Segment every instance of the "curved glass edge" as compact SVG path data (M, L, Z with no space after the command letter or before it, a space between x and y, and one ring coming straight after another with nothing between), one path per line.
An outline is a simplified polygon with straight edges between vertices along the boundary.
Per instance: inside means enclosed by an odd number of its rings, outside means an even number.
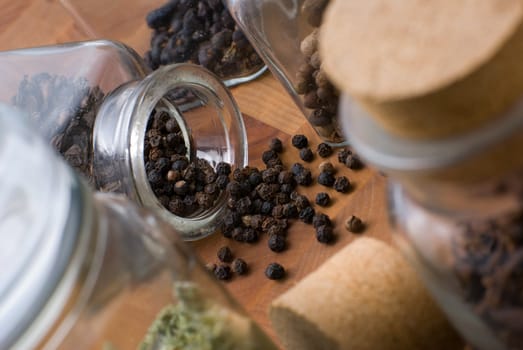
M249 74L249 75L230 78L226 79L222 79L223 82L225 86L229 88L253 81L262 76L268 69L266 65L263 65L262 67L253 73Z
M500 118L486 126L461 136L431 141L409 140L392 135L375 123L371 117L348 95L342 93L340 105L341 120L344 132L348 137L350 142L355 148L359 155L369 163L382 170L401 171L427 171L452 166L466 159L479 154L494 144L503 140L508 136L523 128L523 98Z
M221 100L222 107L229 112L234 121L239 126L240 148L235 150L235 165L242 167L248 165L248 146L246 129L238 106L231 93L220 79L211 72L198 65L181 63L162 67L154 71L139 84L132 99L136 102L132 112L131 123L133 130L130 134L128 144L130 155L131 167L137 183L147 184L145 187L136 186L138 198L145 206L153 207L163 219L170 223L178 230L185 241L192 241L201 239L213 233L218 229L219 221L226 209L224 197L222 203L217 203L212 209L194 217L181 217L173 214L164 207L153 193L148 184L143 155L143 142L150 113L164 95L168 92L176 88L196 86Z

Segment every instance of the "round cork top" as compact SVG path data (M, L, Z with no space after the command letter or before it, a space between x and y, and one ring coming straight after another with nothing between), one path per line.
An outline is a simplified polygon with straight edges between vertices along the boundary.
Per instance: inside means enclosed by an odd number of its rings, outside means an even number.
M474 71L490 59L509 38L520 24L523 14L521 0L440 0L436 1L416 0L391 1L387 0L331 0L323 21L320 43L324 68L334 83L344 91L358 96L375 100L395 100L422 95L449 85Z

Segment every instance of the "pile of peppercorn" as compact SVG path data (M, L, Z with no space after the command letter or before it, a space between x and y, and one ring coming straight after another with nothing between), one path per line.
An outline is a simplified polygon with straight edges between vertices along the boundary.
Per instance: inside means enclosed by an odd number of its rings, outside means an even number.
M283 150L282 141L276 138L270 141L269 148L261 155L266 168L262 170L251 166L233 170L231 179L226 188L229 196L226 215L223 220L221 231L224 237L243 243L253 244L259 241L262 236L266 234L268 249L279 254L287 249L287 231L293 221L300 220L314 227L317 241L324 244L333 243L335 239L333 223L327 214L316 211L307 197L298 192L298 186L311 186L314 181L311 170L300 163L295 163L287 170L279 155ZM333 188L340 193L348 193L352 186L346 176L335 176L335 169L332 163L325 161L320 166L320 173L316 181L324 186ZM349 166L354 169L360 169L362 165L358 158L347 149L338 151L338 161L347 166L347 158L351 159ZM265 274L270 279L284 278L285 270L280 264L273 262L266 267ZM303 135L295 135L292 139L292 145L300 150L300 157L304 149L308 149L314 158L314 153L309 147L308 139ZM230 268L222 264L210 266L218 279L227 279L231 277ZM363 222L353 215L345 226L350 232L360 233L363 229ZM334 151L328 144L322 143L318 147L316 153L323 158L329 157ZM321 206L328 206L329 196L322 192L316 197L316 203ZM219 259L222 254L223 247L218 253Z
M154 30L152 36L150 44L151 48L145 55L145 60L151 69L156 69L160 66L174 63L187 62L201 65L217 74L220 78L228 78L240 76L251 73L263 67L263 63L240 29L236 25L221 0L171 0L164 5L152 11L147 15L146 20L149 27Z

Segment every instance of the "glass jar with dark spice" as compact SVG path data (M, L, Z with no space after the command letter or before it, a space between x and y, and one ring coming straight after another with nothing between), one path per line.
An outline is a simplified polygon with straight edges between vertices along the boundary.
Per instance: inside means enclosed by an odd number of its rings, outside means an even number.
M153 70L165 65L179 63L190 63L200 65L216 74L228 86L249 82L266 72L266 66L232 18L222 1L210 0L187 1L183 0L137 0L129 1L115 0L111 2L110 8L119 10L105 10L93 11L93 9L105 9L108 5L104 0L92 0L88 3L82 0L61 0L60 2L76 20L76 24L94 38L104 38L120 41L134 48L146 62L147 66Z
M520 294L523 289L523 158L521 154L523 147L523 106L520 100L487 124L463 135L436 140L414 140L392 135L379 126L344 95L342 105L346 130L350 132L352 146L364 160L386 174L390 182L388 203L395 241L416 269L442 309L463 337L476 349L523 349L523 299Z
M321 60L318 50L318 34L321 27L322 15L330 0L307 0L285 1L255 0L248 1L238 0L227 0L226 4L235 20L246 36L256 49L271 71L287 90L310 124L321 138L331 146L340 146L347 143L343 135L341 125L338 121L338 108L339 92L328 80L321 66Z
M52 149L35 131L33 126L17 111L0 103L0 163L9 165L0 167L0 260L2 267L0 278L0 343L1 349L71 349L86 350L107 348L122 349L151 349L168 344L184 349L189 348L226 350L239 349L277 349L201 264L173 227L146 208L141 208L123 196L104 193L93 194L87 185Z
M172 224L189 239L198 239L215 231L224 210L226 180L223 176L224 167L217 168L220 163L242 168L247 162L247 147L245 127L237 106L230 93L220 80L202 67L188 64L172 65L150 72L136 52L120 43L101 40L0 52L0 62L5 75L1 83L0 101L10 103L29 114L36 127L74 169L83 174L93 187L102 191L123 193L135 201L152 209ZM191 91L191 99L186 98L186 91Z

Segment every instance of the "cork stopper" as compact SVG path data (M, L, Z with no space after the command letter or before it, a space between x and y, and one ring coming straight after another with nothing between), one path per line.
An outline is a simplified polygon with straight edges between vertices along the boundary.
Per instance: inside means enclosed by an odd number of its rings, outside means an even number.
M315 349L360 349L415 350L463 349L463 344L418 279L415 272L398 252L384 243L370 238L360 238L347 246L272 303L269 314L273 327L286 349L310 350Z
M332 0L325 13L320 35L320 51L323 61L322 67L336 86L357 100L382 127L397 135L418 139L434 139L460 134L484 125L503 114L505 110L517 101L523 93L523 18L523 3L518 0L449 0L433 1L411 0L400 1L374 0Z

